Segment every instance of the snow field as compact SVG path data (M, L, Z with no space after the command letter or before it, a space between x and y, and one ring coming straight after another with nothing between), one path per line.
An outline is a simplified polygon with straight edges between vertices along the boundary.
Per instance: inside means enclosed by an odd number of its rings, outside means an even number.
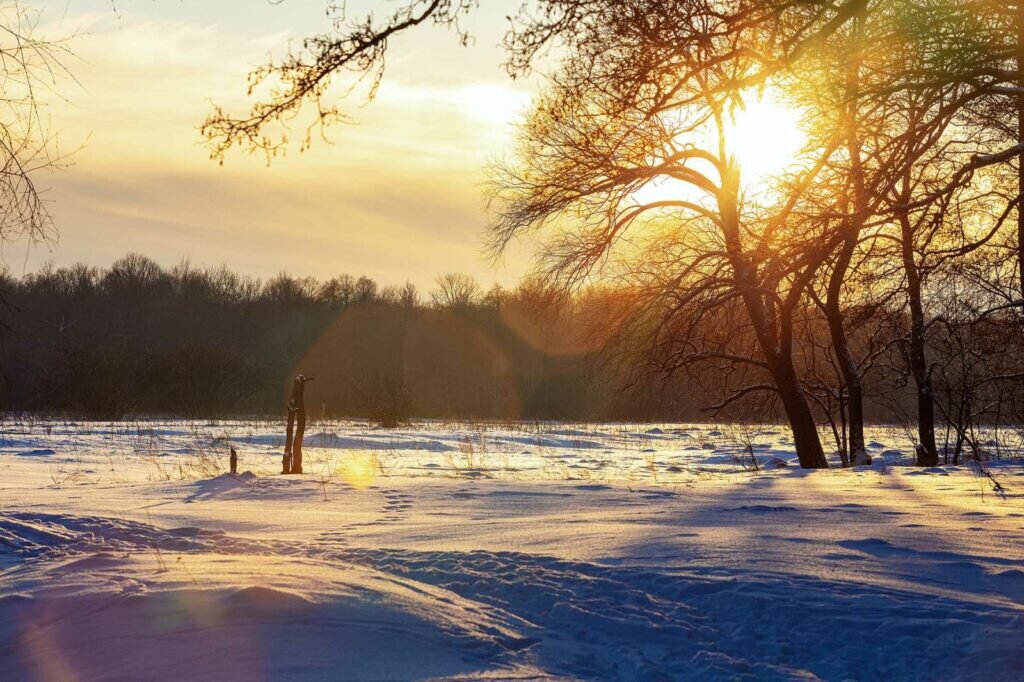
M795 457L779 427L730 435L727 428L696 425L419 425L392 432L350 422L316 424L307 440L307 475L280 477L278 424L159 422L107 425L8 421L0 437L0 666L4 679L509 679L650 680L705 679L1024 679L1024 467L1007 461L988 465L1003 492L969 466L915 470L896 429L873 432L874 467L809 473L789 466L757 471L736 458L747 438L761 462ZM239 449L241 476L222 474L229 443Z

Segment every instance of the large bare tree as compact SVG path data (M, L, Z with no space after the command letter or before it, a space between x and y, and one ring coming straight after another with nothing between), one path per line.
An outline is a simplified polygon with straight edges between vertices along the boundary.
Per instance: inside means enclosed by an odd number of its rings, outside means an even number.
M69 54L66 42L41 36L38 25L39 15L18 0L0 1L0 140L0 239L5 241L25 238L36 242L51 235L53 226L46 202L37 181L40 173L59 165L63 158L54 136L46 110L47 99L55 94L54 89L60 80L69 76L63 62Z

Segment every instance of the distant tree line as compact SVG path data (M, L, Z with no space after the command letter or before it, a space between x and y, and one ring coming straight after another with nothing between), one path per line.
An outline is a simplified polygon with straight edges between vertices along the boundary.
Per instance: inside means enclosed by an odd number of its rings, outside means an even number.
M19 278L4 274L0 282L3 322L0 409L51 412L105 419L144 413L199 417L282 413L293 377L301 371L318 379L308 387L307 408L312 416L358 416L392 424L406 417L509 419L610 418L643 419L696 416L683 395L666 401L656 381L624 397L625 373L597 354L615 329L599 327L618 299L610 292L593 291L570 302L559 300L539 285L527 283L509 291L497 285L486 291L470 276L449 273L438 278L435 289L422 295L414 285L381 286L370 278L344 275L325 281L283 274L262 282L223 268L200 268L186 262L168 269L141 255L131 253L104 269L80 264L68 267L48 266Z

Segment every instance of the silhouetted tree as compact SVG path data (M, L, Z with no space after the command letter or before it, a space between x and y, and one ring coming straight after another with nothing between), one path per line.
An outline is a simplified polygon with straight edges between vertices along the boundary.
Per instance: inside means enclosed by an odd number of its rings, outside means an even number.
M435 281L438 288L430 294L434 305L442 309L455 310L466 310L478 302L481 295L481 290L477 281L470 276L457 273L449 273L438 277Z

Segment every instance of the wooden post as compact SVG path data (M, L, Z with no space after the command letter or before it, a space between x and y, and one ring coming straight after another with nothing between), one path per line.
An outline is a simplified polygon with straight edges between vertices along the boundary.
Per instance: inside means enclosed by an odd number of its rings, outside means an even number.
M230 449L230 474L237 474L237 469L238 459L236 450L232 446Z

